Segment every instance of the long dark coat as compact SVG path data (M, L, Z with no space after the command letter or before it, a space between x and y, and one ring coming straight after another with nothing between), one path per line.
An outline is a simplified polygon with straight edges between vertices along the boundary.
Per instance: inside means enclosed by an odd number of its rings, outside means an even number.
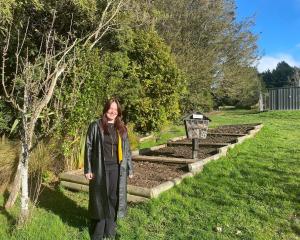
M91 123L88 129L86 140L85 150L84 167L84 173L94 173L94 178L89 181L89 204L88 209L89 215L91 219L102 219L111 217L108 202L108 198L106 182L106 177L104 161L103 141L104 137L104 133L99 120ZM127 133L126 136L122 137L122 143L123 159L120 165L119 178L118 205L117 217L121 218L125 216L127 211L127 176L133 172L130 148Z

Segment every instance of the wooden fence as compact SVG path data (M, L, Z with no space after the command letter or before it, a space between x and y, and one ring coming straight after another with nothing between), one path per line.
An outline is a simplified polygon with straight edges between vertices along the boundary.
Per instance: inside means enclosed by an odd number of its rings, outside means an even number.
M300 87L286 87L284 88L276 88L268 89L268 91L263 97L264 106L264 110L300 110Z

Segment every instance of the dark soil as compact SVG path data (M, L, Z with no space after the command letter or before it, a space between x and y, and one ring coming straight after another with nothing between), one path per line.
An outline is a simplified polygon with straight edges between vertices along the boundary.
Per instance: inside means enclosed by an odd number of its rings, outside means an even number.
M233 136L215 135L207 135L206 139L199 139L199 143L201 144L202 143L208 144L209 143L235 143L237 139L237 136ZM183 139L175 142L182 143L190 143L193 141L189 139Z
M153 156L160 156L171 157L180 158L191 159L192 157L192 145L190 146L182 146L178 145L180 146L175 146L165 147L154 151L150 151L142 155ZM198 153L198 158L200 159L208 157L216 153L217 153L217 148L209 147L200 147ZM189 142L191 141L186 141Z
M208 133L219 133L242 134L247 134L250 130L254 129L254 127L258 124L243 124L239 125L226 125L220 126L216 128L212 129L209 129Z
M134 168L134 176L132 179L128 179L128 184L136 186L145 187L149 188L154 187L166 181L171 180L175 178L180 176L185 173L189 171L186 164L164 164L148 162L133 162Z

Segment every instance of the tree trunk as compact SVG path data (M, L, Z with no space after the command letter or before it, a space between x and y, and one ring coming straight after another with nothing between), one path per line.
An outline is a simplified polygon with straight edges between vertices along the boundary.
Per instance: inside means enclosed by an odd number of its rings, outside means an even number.
M27 220L29 215L29 197L28 176L28 167L29 155L30 155L29 151L31 147L32 137L33 133L31 131L30 133L30 128L28 123L28 119L25 113L22 118L23 118L23 130L21 138L22 142L22 150L21 169L20 173L21 177L21 215L19 219L19 223L21 223L21 224Z
M21 217L22 221L27 219L29 214L29 206L28 181L28 161L29 157L28 146L26 142L22 143L22 154L23 156L21 164Z
M19 224L23 224L28 219L29 213L29 197L28 176L28 163L30 154L29 150L31 149L32 138L33 134L30 127L30 121L28 121L27 110L28 102L27 93L25 90L24 99L25 99L24 104L24 113L22 117L23 130L21 134L22 149L21 168L20 174L21 178L21 214L19 218Z

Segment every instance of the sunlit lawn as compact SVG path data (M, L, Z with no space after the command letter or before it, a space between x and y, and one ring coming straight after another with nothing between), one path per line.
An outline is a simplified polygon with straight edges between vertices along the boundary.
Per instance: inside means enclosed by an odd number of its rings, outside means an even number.
M193 178L185 180L182 184L163 194L159 198L144 204L130 205L128 215L126 219L119 221L118 228L120 239L280 239L300 239L300 111L288 111L257 113L246 111L230 111L223 113L213 114L209 117L214 121L210 125L262 122L264 126L255 138L248 140L230 151L228 155L205 166L204 171ZM87 222L87 201L88 197L86 193L77 193L61 189L45 188L42 194L39 205L33 212L30 222L21 229L16 229L14 225L18 209L7 212L1 208L0 221L0 238L5 239L88 239ZM5 197L1 196L0 201L2 207Z

